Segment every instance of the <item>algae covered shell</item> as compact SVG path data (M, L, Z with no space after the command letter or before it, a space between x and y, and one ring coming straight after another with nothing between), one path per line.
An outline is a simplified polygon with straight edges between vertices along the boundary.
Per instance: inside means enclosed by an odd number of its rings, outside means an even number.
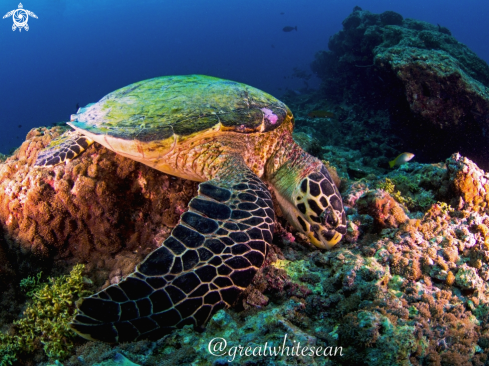
M212 128L223 132L232 131L241 133L260 132L267 132L279 127L287 115L291 113L286 105L267 93L247 85L237 82L201 75L188 75L184 76L165 76L141 81L119 89L107 95L98 102L79 109L77 114L72 115L70 126L95 134L102 134L126 140L137 140L146 142L166 140L176 134L180 140Z

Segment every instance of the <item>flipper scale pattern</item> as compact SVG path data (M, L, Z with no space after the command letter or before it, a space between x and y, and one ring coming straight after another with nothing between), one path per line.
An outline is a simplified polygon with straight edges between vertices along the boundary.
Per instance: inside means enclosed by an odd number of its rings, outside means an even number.
M78 312L70 327L85 338L113 343L132 341L144 338L157 338L187 324L202 328L215 312L233 305L240 293L245 290L264 261L268 245L272 240L275 220L270 192L254 173L243 164L238 164L233 173L224 179L216 179L199 184L199 195L190 201L189 210L181 216L179 223L160 247L148 255L132 274L118 284L109 287L90 297L81 300L78 304Z
M94 141L87 137L77 132L71 131L67 131L60 136L53 140L51 142L44 150L41 150L36 159L35 166L51 167L61 163L73 160L75 158L88 148Z

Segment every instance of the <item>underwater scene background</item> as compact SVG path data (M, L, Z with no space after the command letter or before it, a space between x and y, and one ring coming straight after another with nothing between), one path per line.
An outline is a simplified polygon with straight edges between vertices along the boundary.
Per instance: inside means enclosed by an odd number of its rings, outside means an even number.
M0 104L3 132L0 137L0 153L6 153L18 146L30 128L55 122L67 121L76 108L98 100L110 91L140 80L163 75L204 74L243 82L280 97L287 88L297 90L304 87L303 79L296 77L295 68L312 75L309 65L317 51L326 50L329 37L341 29L341 22L356 5L375 13L393 9L407 18L413 18L448 27L457 40L465 44L485 61L489 61L488 31L486 26L488 5L481 1L468 1L461 6L458 2L413 0L408 2L370 1L361 4L354 1L264 1L253 0L244 2L183 0L178 2L149 0L133 1L102 0L98 1L37 0L33 3L22 4L40 18L28 20L30 31L11 31L12 17L2 19L2 32L0 36L0 78L2 82ZM1 0L2 15L18 7L18 3ZM298 31L282 32L285 26L298 26ZM314 76L307 83L312 87L317 87L319 82Z
M489 3L442 1L245 1L43 1L27 2L0 1L0 91L0 365L489 365L489 134L489 26ZM257 178L246 175L247 193L241 185L210 187L165 173L113 152L119 150L84 140L75 147L63 134L71 128L64 122L80 122L88 104L95 103L109 93L133 83L158 76L204 74L247 84L273 95L257 107L265 130L287 120L270 100L274 97L287 105L295 117L294 131L260 140L245 160L256 174L261 157L285 143L276 160L285 165L286 178L273 177L271 168ZM255 201L238 207L266 207L274 237L266 238L266 256L243 289L225 298L230 307L216 312L204 328L178 323L177 329L164 336L134 341L129 334L142 325L117 328L120 344L81 338L69 326L85 298L118 283L125 291L86 305L80 321L98 323L97 317L117 317L120 307L101 306L111 300L126 308L119 313L143 319L167 301L157 285L128 284L127 277L152 251L170 246L169 238L178 238L190 254L196 232L205 233L216 213L208 208L194 209L201 195L223 201L221 188L235 192L233 200L260 191ZM315 224L345 226L341 241L330 250L320 249L312 233ZM242 269L236 257L257 247L235 243L233 249L216 249L233 269ZM62 146L69 148L55 157L75 159L56 166L38 167L41 156ZM243 137L257 126L238 118L222 123ZM192 287L194 259L182 255L181 267L192 274L179 281L183 292ZM329 171L301 185L295 162L308 174L319 166ZM307 198L283 204L284 181ZM250 222L225 228L249 236L260 225ZM141 91L148 105L136 115L148 117L159 104ZM309 224L293 224L293 215L309 214L321 209ZM202 125L188 123L185 132L198 137ZM106 134L128 135L117 124ZM169 103L167 114L177 119L180 112ZM179 308L179 313L197 311L188 304ZM209 103L193 101L201 108L216 103L209 95ZM341 194L343 208L333 203L333 196ZM329 198L320 205L318 186ZM153 260L164 268L168 255ZM155 291L158 296L144 294L145 285ZM123 92L112 98L124 105ZM202 215L189 221L191 211ZM208 260L200 250L200 261ZM228 205L236 211L237 201Z

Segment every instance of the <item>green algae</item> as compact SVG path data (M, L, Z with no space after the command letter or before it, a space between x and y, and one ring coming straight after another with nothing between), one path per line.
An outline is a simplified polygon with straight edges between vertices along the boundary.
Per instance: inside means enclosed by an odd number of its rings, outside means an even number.
M377 183L376 187L384 190L388 193L399 203L410 209L417 210L426 211L435 201L433 192L422 188L420 185L424 177L420 174L409 175L401 174L396 174L385 178L384 180Z
M76 298L86 295L85 282L82 273L84 265L75 265L69 275L49 279L47 283L42 283L40 272L34 277L29 277L21 281L20 285L26 293L30 300L22 318L14 322L15 333L0 334L0 366L11 365L19 353L33 353L38 347L38 343L42 344L45 354L52 359L62 359L68 356L73 348L73 339L76 335L70 329L68 325L72 318L72 310L73 302Z
M79 111L73 125L97 134L104 133L127 139L141 139L145 141L163 140L173 135L187 136L204 131L220 124L228 129L235 129L241 126L254 131L261 125L264 119L262 108L271 109L278 119L267 129L277 128L289 112L284 104L272 96L253 87L240 83L202 75L187 75L185 76L166 76L141 81L127 86L110 93L98 102ZM95 120L85 117L86 113L96 116Z
M474 290L482 287L483 283L482 279L478 276L476 268L470 267L465 263L458 267L458 271L455 277L455 281L458 286L463 289Z
M377 347L372 349L367 350L367 361L370 366L381 366L389 364L404 365L411 365L409 358L410 354L417 348L417 343L414 334L415 327L407 325L398 326L394 326L387 317L380 316L380 323L383 333L376 342Z
M295 261L283 260L278 260L271 264L275 267L285 270L287 274L293 282L299 283L307 287L315 294L323 295L325 293L320 280L313 284L301 280L305 275L309 275L311 272L311 263L307 260L299 260Z

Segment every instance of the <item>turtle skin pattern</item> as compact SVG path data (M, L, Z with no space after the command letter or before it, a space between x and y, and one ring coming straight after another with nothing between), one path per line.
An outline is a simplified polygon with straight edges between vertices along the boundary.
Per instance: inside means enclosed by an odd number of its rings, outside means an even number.
M117 285L113 285L77 303L78 313L70 325L72 329L86 338L108 342L126 342L146 338L155 339L187 324L202 328L215 312L233 305L239 295L250 283L264 261L268 246L272 241L274 225L274 211L270 192L255 174L242 163L241 168L235 167L231 178L210 180L199 185L199 194L190 201L189 210L182 215L178 224L160 248L150 253L131 275Z
M45 167L54 166L63 162L70 161L79 155L89 147L94 141L83 135L73 131L68 131L63 134L54 140L43 150L39 153L34 166L43 166Z

